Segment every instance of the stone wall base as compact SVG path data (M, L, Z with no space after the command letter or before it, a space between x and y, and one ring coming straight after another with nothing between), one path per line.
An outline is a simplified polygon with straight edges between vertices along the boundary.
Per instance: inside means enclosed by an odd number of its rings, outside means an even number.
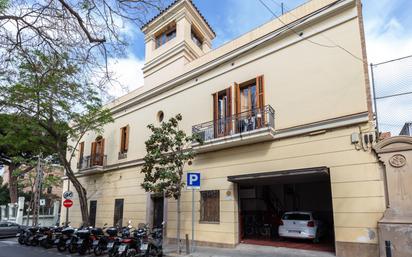
M412 224L403 224L385 223L381 222L378 224L380 236L379 238L380 240L380 257L387 257L386 251L391 251L392 256L401 257L408 257L412 256ZM385 240L390 243L390 244L386 250Z
M336 256L339 257L378 257L379 255L379 246L376 244L363 243L341 242L336 242Z

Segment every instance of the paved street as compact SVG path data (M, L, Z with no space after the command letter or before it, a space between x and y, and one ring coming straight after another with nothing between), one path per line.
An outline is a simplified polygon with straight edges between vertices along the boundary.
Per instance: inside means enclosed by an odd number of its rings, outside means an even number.
M8 238L6 239L0 239L0 257L46 257L65 256L70 257L71 255L67 253L59 253L56 248L51 249L47 250L41 247L33 247L23 246L19 245L15 238ZM79 256L75 254L74 256Z
M189 255L182 254L187 257L255 257L257 256L262 257L331 257L336 255L331 253L283 248L284 247L272 247L242 244L233 249L222 248L197 247L197 251ZM41 247L31 247L19 245L16 239L12 238L0 239L0 257L48 257L63 256L68 257L80 255L76 254L71 255L66 252L62 253L58 252L55 248L46 250ZM174 253L173 249L166 249L166 256L173 257L178 257ZM93 254L84 256L94 256Z

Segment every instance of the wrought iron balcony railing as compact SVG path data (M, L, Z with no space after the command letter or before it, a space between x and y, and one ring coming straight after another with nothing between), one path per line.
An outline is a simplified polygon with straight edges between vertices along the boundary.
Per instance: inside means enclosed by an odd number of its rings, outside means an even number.
M77 165L78 170L82 170L94 168L101 168L107 165L107 155L97 154L95 155L86 156L82 158L81 158Z
M267 105L262 108L258 108L247 111L227 117L199 124L192 127L192 133L197 135L205 142L222 137L245 133L251 133L258 130L271 128L274 129L274 109L269 105Z

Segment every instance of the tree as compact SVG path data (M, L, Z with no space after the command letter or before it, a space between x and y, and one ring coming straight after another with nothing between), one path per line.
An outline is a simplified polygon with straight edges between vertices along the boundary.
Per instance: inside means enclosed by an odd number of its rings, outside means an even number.
M5 205L9 203L10 203L9 191L7 185L3 185L3 177L0 176L0 205Z
M32 210L31 215L34 215L35 207L38 203L34 203L35 188L36 182L37 173L35 169L28 171L17 169L15 172L16 177L21 178L17 180L18 187L20 190L19 196L24 196L25 198L29 203L26 207L27 210ZM55 198L56 200L62 196L50 195L47 194L47 190L49 187L60 186L61 184L61 178L57 176L54 176L54 168L59 168L49 161L46 161L43 166L43 178L41 186L41 195L45 196L49 199ZM31 167L35 167L35 163L31 163ZM31 213L26 213L29 215Z
M163 0L39 0L35 1L29 0L0 0L0 72L6 73L16 68L10 60L15 55L29 51L37 50L43 52L50 52L56 55L67 54L67 58L81 66L83 76L99 79L99 84L102 88L111 77L107 67L107 59L120 57L125 55L129 40L128 27L133 26L137 28L145 23L151 14L161 9Z
M144 164L141 171L144 175L144 181L141 185L146 192L161 193L167 198L173 198L177 200L177 237L178 253L180 253L180 228L181 210L180 201L181 191L185 184L183 181L183 173L185 165L191 162L195 158L195 153L190 146L193 141L197 141L201 143L200 139L197 135L189 136L182 130L180 130L178 125L183 116L179 114L171 118L166 122L162 122L159 128L151 124L147 127L152 131L149 139L145 142L147 154L144 158Z
M51 153L49 148L44 147L40 144L44 137L30 119L18 114L0 114L0 165L8 166L8 184L10 196L10 201L13 203L17 202L18 193L17 176L29 171L33 168L30 163L35 157L41 153L47 156ZM24 169L20 171L18 175L16 173L17 170L24 167Z
M104 108L101 101L96 92L96 87L80 75L79 67L73 64L67 54L42 53L38 51L27 52L23 57L16 59L19 69L18 74L3 79L8 83L0 83L0 108L7 112L23 115L32 121L35 131L41 131L45 136L41 138L39 144L52 150L65 170L65 174L72 183L78 194L83 223L88 224L87 192L76 176L71 164L79 142L87 131L101 132L103 125L112 121L110 111Z

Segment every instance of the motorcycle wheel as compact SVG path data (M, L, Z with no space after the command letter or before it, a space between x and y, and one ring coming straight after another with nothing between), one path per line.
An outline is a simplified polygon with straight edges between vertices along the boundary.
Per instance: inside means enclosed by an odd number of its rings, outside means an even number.
M29 239L27 238L24 239L24 243L26 246L30 246L31 245Z
M99 256L102 255L103 250L98 246L96 246L93 251L95 256Z
M40 245L46 249L50 249L52 246L49 241L48 239L43 239L42 241L41 239Z
M66 251L66 247L67 249L65 242L63 243L59 243L57 246L58 251L61 252L62 252Z
M19 237L18 239L18 243L22 245L26 244L25 243L25 242L23 237Z
M77 252L77 245L75 244L70 244L68 247L68 248L69 253L73 253L72 254Z
M87 250L85 246L83 245L81 245L78 249L79 256L80 255L85 255Z
M35 240L32 240L30 243L31 246L38 246L39 245L39 241Z

